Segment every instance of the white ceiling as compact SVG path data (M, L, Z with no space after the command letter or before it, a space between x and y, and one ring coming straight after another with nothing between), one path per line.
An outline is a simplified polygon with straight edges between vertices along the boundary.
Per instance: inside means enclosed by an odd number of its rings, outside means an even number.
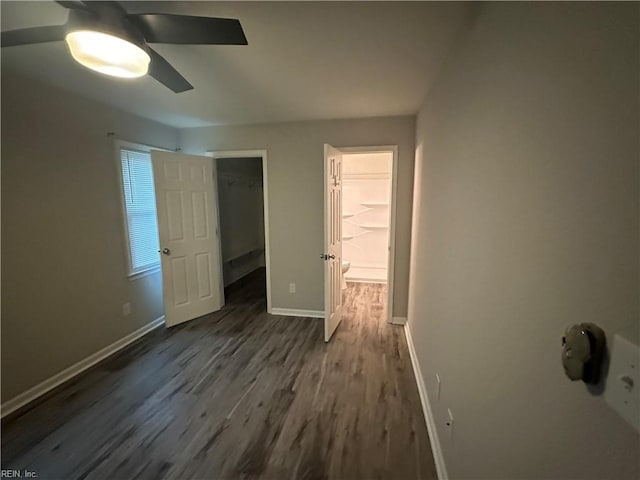
M241 124L415 114L456 36L467 19L469 8L467 3L391 2L264 2L122 2L129 12L172 13L239 18L249 42L249 46L185 46L159 45L153 46L194 85L195 90L176 94L149 77L135 80L118 80L102 76L77 65L67 53L64 42L2 48L2 69L34 77L118 108L180 128L220 124ZM19 2L1 1L1 30L66 22L66 10L53 2Z

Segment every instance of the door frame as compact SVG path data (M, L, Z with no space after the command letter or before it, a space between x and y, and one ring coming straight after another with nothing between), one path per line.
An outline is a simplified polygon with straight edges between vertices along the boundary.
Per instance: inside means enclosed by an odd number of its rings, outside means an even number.
M264 226L265 248L266 286L267 308L267 313L272 313L271 282L271 265L270 256L269 223L268 192L267 161L267 149L260 150L208 150L204 155L216 159L259 157L262 159L263 192L263 206ZM221 270L220 274L222 279L222 260L220 266ZM221 235L218 235L218 242L221 242ZM219 210L218 213L218 228L220 224L219 219Z
M371 153L392 153L391 192L389 210L390 215L389 222L389 240L388 238L389 252L387 266L387 323L393 323L393 305L394 283L395 261L396 244L395 240L396 234L397 175L398 153L398 145L382 145L379 146L334 147L344 154Z

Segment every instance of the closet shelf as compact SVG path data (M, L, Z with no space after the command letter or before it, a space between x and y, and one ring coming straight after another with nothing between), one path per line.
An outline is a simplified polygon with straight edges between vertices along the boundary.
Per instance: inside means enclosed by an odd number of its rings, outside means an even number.
M387 202L373 201L368 201L364 202L361 202L360 204L366 207L370 207L368 208L374 207L378 207L389 206L389 203Z
M342 217L343 218L350 218L372 210L372 208L368 207L367 207L355 212L343 212Z
M223 259L223 263L225 263L232 262L248 255L252 255L256 253L260 253L264 252L264 247L258 247L260 248L251 249L239 254L238 254L226 259Z
M361 224L360 227L364 229L373 230L384 229L388 229L388 225L382 224Z
M348 241L358 237L365 234L370 233L372 233L368 230L366 230L364 231L356 234L350 235L343 235L342 238L343 241Z

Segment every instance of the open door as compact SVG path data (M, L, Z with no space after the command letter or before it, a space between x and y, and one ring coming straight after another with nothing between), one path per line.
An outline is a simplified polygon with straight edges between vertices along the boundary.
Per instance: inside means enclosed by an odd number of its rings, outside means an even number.
M221 269L221 254L218 234L217 197L215 190L213 167L215 159L162 151L151 151L152 156L161 256L165 320L166 326L172 326L218 310L223 306L223 291Z
M325 193L325 213L324 244L325 252L322 256L325 263L324 273L325 283L325 341L328 342L342 318L342 291L341 287L342 247L342 154L331 145L325 144L324 149Z

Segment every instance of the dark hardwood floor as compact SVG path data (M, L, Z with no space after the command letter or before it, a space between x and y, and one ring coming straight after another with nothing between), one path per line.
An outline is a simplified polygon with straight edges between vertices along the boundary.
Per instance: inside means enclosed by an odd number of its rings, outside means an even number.
M385 479L437 478L429 441L402 327L385 324L385 286L351 283L345 294L345 317L329 344L323 342L323 320L269 315L265 313L264 270L260 270L231 286L227 292L227 304L223 310L168 330L160 329L54 391L43 400L3 422L2 441L2 468L34 470L40 479L187 479L284 478Z

